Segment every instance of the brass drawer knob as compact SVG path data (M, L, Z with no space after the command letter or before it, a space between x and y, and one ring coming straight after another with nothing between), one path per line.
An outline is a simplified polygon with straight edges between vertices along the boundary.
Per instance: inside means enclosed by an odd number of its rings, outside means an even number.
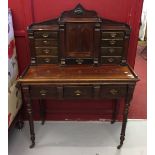
M45 38L49 37L50 36L46 33L45 33L41 36Z
M118 90L114 89L111 89L110 92L113 96L114 95L118 94Z
M76 59L77 64L82 64L84 60L82 59Z
M115 33L111 33L111 37L114 38L115 38L117 34Z
M111 40L110 43L112 45L113 45L117 42L115 40Z
M48 49L46 49L42 51L46 54L49 54L50 50Z
M110 48L109 51L111 53L113 53L115 50L112 48Z
M109 57L108 62L112 63L114 60L114 58L110 58Z
M45 58L44 60L47 64L48 62L49 64L50 60L49 58Z
M46 90L41 90L40 93L43 97L44 96L46 95L48 91Z
M45 40L44 39L43 44L47 45L49 43L47 42L49 41Z
M80 96L81 95L81 91L79 90L77 90L74 92L76 96Z

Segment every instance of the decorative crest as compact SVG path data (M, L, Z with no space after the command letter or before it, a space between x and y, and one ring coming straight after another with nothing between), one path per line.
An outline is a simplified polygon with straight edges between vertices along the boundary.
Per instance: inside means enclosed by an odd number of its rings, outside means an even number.
M84 9L81 4L78 4L74 10L74 14L78 15L82 15L84 13Z

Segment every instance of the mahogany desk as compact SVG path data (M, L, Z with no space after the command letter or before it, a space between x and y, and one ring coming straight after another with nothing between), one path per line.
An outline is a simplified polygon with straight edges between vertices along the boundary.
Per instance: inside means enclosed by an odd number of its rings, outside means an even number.
M127 62L128 49L131 29L126 23L122 23L99 17L95 11L85 9L79 4L72 10L64 11L59 18L53 19L39 23L34 23L28 27L28 36L30 44L29 44L31 56L31 63L20 77L18 81L22 90L24 99L26 100L27 112L29 117L30 131L32 144L31 149L35 144L35 136L32 112L32 100L37 99L41 101L42 109L42 120L44 123L45 117L45 110L46 110L42 101L48 99L55 100L79 100L83 99L98 100L103 100L104 105L104 99L112 99L116 101L121 98L125 98L121 135L119 149L122 145L125 137L125 132L130 101L132 97L135 85L138 80L137 76ZM112 123L115 122L117 102L114 102L114 107L112 115Z

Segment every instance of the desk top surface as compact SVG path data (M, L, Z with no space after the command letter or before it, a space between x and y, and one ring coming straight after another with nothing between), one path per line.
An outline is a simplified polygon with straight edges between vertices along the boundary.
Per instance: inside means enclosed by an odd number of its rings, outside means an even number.
M78 82L76 81L81 82L98 81L102 82L107 81L138 81L138 79L134 72L128 66L110 65L98 66L98 67L87 65L76 65L66 66L62 67L57 65L40 65L38 66L30 66L23 76L19 78L18 82Z

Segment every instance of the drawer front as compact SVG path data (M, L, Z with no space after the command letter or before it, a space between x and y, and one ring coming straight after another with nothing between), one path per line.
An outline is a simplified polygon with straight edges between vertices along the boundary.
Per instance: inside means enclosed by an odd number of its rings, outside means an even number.
M102 39L101 42L101 47L105 47L110 46L114 47L114 46L118 47L119 46L123 46L123 40L107 39Z
M47 85L42 85L44 86L32 86L30 90L31 97L34 98L39 98L37 97L42 98L57 98L58 94L57 93L57 88L53 86L51 86L51 87Z
M54 47L58 45L58 41L57 40L47 39L35 39L35 46L40 46L38 47L42 46L46 47L47 46L54 46Z
M104 64L119 64L121 61L121 57L117 56L119 57L106 57L102 56L101 59L101 63Z
M124 32L118 32L112 31L110 32L102 32L102 38L107 38L111 39L118 38L122 38L123 40L124 36Z
M126 94L127 90L127 86L123 85L103 85L105 86L101 86L100 97L103 98L117 98L124 97Z
M101 47L101 56L121 56L123 51L123 48L121 47Z
M65 61L66 64L92 64L93 63L93 59L91 58L76 58L78 59L74 58L66 58Z
M93 98L93 87L91 86L65 86L64 89L64 99L89 99Z
M54 64L58 63L58 57L56 56L54 57L37 57L37 63L40 64Z
M58 37L58 32L45 31L41 31L40 33L40 31L36 31L35 33L34 31L34 37L37 38L53 38L57 39Z
M46 47L47 48L36 47L35 50L36 50L36 54L37 56L44 55L49 56L49 55L53 56L57 56L58 54L58 48L56 47L48 47L50 48Z

